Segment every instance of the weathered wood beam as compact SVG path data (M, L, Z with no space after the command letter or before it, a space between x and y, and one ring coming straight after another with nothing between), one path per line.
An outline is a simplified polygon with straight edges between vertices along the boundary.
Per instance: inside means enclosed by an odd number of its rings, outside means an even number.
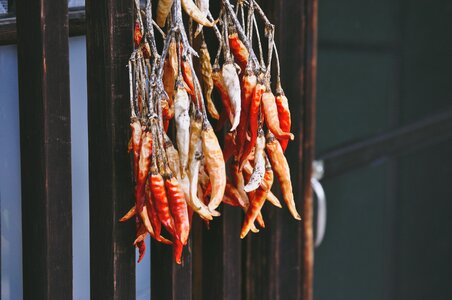
M130 158L127 152L127 145L129 137L129 119L130 113L127 62L132 49L133 9L133 0L87 0L86 4L88 105L89 165L90 217L91 299L135 299L135 250L132 245L135 234L135 222L121 224L117 221L134 204Z
M23 298L28 299L72 299L72 218L70 112L68 33L68 12L67 1L18 1L16 7L19 81L21 148L22 227L23 249Z

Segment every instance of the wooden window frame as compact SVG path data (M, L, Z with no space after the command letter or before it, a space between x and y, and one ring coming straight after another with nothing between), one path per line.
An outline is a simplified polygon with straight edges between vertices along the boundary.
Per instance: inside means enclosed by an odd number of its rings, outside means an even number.
M0 15L0 46L5 45L18 44L16 23L17 23L15 15L11 13L12 14ZM70 8L68 12L69 22L69 36L80 36L86 34L86 30L85 9L78 7L76 8Z

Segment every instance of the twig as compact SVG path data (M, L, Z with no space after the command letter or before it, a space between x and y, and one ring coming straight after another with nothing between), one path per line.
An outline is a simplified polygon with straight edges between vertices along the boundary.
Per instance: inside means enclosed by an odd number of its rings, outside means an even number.
M224 40L223 48L224 50L224 58L226 62L227 62L231 61L231 57L230 50L228 34L228 19L226 14L224 14L223 26Z
M274 32L272 32L268 37L268 61L266 77L270 77L271 66L272 60L272 56L274 45Z
M242 27L246 28L245 27L245 18L244 7L242 3L239 4L240 6L241 15Z
M153 90L150 84L151 75L150 74L151 70L147 68L146 61L144 58L141 61L143 73L142 75L143 77L143 83L141 84L145 85L141 88L144 90L144 97L143 102L145 103L144 106L148 108L148 116L152 115L154 112L154 108L153 104L151 100L153 96Z
M273 47L275 55L276 60L277 74L276 88L276 92L278 92L278 88L282 89L281 88L280 70L280 62L278 53L276 45L276 43L273 43Z
M131 119L133 120L137 118L135 110L134 103L133 83L132 64L131 60L130 59L128 63L129 79L129 83L130 101L131 115Z
M253 17L253 21L256 32L257 39L259 52L260 61L261 67L261 71L265 72L265 63L263 57L263 51L260 36L260 34L256 19L254 18Z
M251 1L252 3L257 12L258 12L259 15L263 20L266 25L272 25L272 24L267 17L262 9L259 5L255 0L251 0L249 1L245 1L243 2L249 6L251 5Z
M153 27L152 22L153 24L152 13L152 5L151 0L147 0L146 7L146 26L147 24L146 38L150 43L151 51L154 58L154 62L156 62L159 55L156 47L155 38ZM138 1L140 0L135 0Z
M134 73L135 78L134 95L134 100L135 106L137 109L137 115L140 119L141 117L141 111L139 110L138 97L139 92L138 87L138 83L137 83L139 76L138 69L136 64L136 60L135 58L132 62L133 69L135 74Z
M164 62L168 52L169 44L170 46L170 41L173 36L174 32L173 29L170 29L168 33L164 42L164 47L162 51L162 53L159 59L159 66L157 70L157 78L158 82L157 83L158 85L162 84L163 87L163 84L161 78L162 78Z
M190 45L193 45L193 21L190 17L189 20L188 31L189 41Z
M251 46L253 41L252 38L252 33L253 29L252 24L253 26L254 11L254 7L253 3L255 3L251 1L249 5L247 20L247 36L250 42Z
M148 86L149 92L148 99L150 110L150 114L149 116L150 118L156 115L155 112L153 105L154 92L157 92L155 88L156 87L155 68L156 64L154 62L151 67L149 60L146 60L146 65L148 72L148 76L149 82Z
M261 17L266 25L266 26L270 25L274 26L273 25L269 20L262 9L255 0L250 0L253 4L253 6L257 12Z
M143 33L144 31L144 27L140 11L140 5L139 0L135 0L135 5L136 17L139 23L140 29Z
M140 52L139 50L137 59L138 67L137 66L139 78L137 80L139 84L141 99L141 118L143 123L147 123L147 118L151 111L153 110L152 103L148 103L148 99L149 93L147 92L148 80L148 75L146 71L147 69L145 65L145 60L143 56L141 50Z
M147 108L146 87L146 80L145 71L143 67L143 56L139 54L138 61L138 71L140 78L139 80L141 92L142 112L142 117L143 119L147 117L147 111L146 113Z
M172 25L174 29L175 32L179 32L181 34L184 51L185 55L191 54L197 57L199 57L196 51L191 47L187 37L183 23L182 15L181 2L180 0L174 0L174 1L171 12L173 16L174 14Z
M152 23L153 25L162 36L163 39L167 38L166 37L166 35L157 23L153 20L152 19Z
M249 41L246 36L232 8L232 6L228 0L222 0L223 4L235 26L239 36L242 41L247 49L250 55L251 60L253 61L256 67L259 67L259 63L255 54L251 46L250 45Z
M219 58L221 54L221 51L223 47L223 39L221 34L216 24L214 24L213 27L214 32L217 38L219 43L219 47L214 61L214 65L219 63ZM213 21L213 18L210 12L208 12L208 17L210 17ZM222 13L223 12L220 12L220 18Z

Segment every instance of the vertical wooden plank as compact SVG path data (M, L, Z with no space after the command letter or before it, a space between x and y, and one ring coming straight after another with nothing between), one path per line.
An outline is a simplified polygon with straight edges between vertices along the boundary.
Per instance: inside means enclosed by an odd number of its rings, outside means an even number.
M151 245L151 299L171 299L180 300L185 299L189 300L192 299L192 235L187 245L184 249L181 266L174 262L172 251L172 247L152 240Z
M203 262L204 262L202 250L202 231L203 221L199 218L194 218L192 228L192 250L193 248L192 255L192 286L193 284L192 293L192 299L202 299L203 290L202 285L203 287L203 280L202 276L203 272Z
M284 204L281 210L266 204L263 209L263 215L266 222L266 228L261 230L257 235L251 235L246 238L245 264L244 268L246 274L244 280L246 286L245 299L301 299L300 277L301 259L299 255L299 245L298 241L300 222L293 219ZM262 7L276 27L275 41L278 47L280 57L282 73L282 84L289 101L290 108L292 113L292 131L296 137L295 141L291 142L286 152L286 156L291 167L291 176L298 209L303 217L300 204L301 200L301 178L300 174L301 160L302 127L299 120L301 120L303 96L302 84L304 67L304 40L305 36L304 17L304 10L305 0L301 1L284 0L261 3ZM272 189L282 202L277 179Z
M304 81L306 68L305 63L306 16L305 11L307 0L299 1L288 0L283 3L280 33L281 49L280 53L281 57L282 79L285 86L285 91L290 103L292 113L293 131L295 135L295 142L288 146L286 156L291 167L291 174L296 204L302 218L302 221L295 221L287 211L286 206L280 215L278 227L280 231L278 239L280 255L278 267L278 299L302 299L301 273L303 254L300 248L301 231L306 217L302 206L304 189L302 169L304 158L303 147L304 131L305 127L301 120L305 119L303 106L305 99L305 86ZM290 28L298 28L298 30L290 30Z
M208 229L205 224L203 224L202 237L202 252L203 256L202 275L203 284L202 299L223 299L223 280L224 276L223 263L223 253L225 250L223 246L222 233L223 233L224 211L221 211L222 215L218 218L214 218L210 223Z
M183 255L183 261L182 265L179 265L174 262L172 264L172 299L177 300L192 300L192 238L191 236L187 245L184 250Z
M263 207L263 215L267 226L259 234L259 239L252 239L249 243L253 249L249 254L250 266L262 275L249 274L250 279L259 278L259 282L254 283L254 287L247 298L259 297L263 299L287 299L298 298L297 293L293 292L298 288L293 283L297 275L298 262L294 253L296 246L292 237L294 230L298 224L291 216L283 203L283 209L278 209L268 203ZM304 1L293 1L295 7L291 7L287 1L269 1L261 4L267 15L276 27L275 42L278 46L282 71L282 82L290 102L290 108L292 112L298 112L301 101L293 101L293 99L301 98L300 82L292 79L302 66L300 59L304 53L299 53L291 63L287 64L287 58L293 55L290 51L296 52L303 34L301 15ZM298 138L293 142L289 143L289 148L286 155L290 163L293 183L298 179L294 175L298 162L294 163L291 152L299 147L300 128L293 122L293 132ZM276 178L272 190L282 201L279 185ZM258 268L259 262L264 260L265 264ZM261 290L259 286L268 286L266 290ZM287 17L288 9L291 9L290 18ZM273 60L273 68L276 68L276 60ZM299 120L295 113L293 120ZM293 45L287 41L296 41ZM294 32L292 28L298 28ZM290 90L294 85L295 89ZM295 40L293 36L296 32ZM265 254L264 258L260 257Z
M151 242L151 299L173 299L172 294L172 251L171 247L163 244L152 239Z
M17 1L12 0L8 0L8 13L10 13L10 14L15 12L16 10L16 4L15 2Z
M16 6L17 20L20 112L21 146L22 200L23 276L23 295L25 299L72 299L72 267L71 164L69 71L68 44L68 10L66 1L19 1Z
M240 233L243 213L238 207L231 207L223 204L223 222L222 237L223 265L221 269L223 273L223 299L228 300L240 300L242 295L242 268L241 264L242 258L242 246L243 242L240 238Z
M195 276L202 278L202 299L226 299L231 300L241 299L242 289L241 281L242 277L241 257L242 253L242 242L240 238L240 232L242 216L241 210L236 207L230 207L223 204L221 211L222 215L210 222L209 228L203 224L201 233L202 237L202 273ZM193 286L194 290L200 287ZM193 250L198 252L198 249Z
M135 251L132 245L135 234L134 222L119 224L118 219L133 205L133 191L130 159L127 150L129 135L129 119L130 113L127 62L132 49L133 0L86 0L87 41L88 115L89 150L90 224L91 299L135 299Z
M243 213L239 208L222 204L219 208L221 212L221 216L213 219L210 223L209 227L195 215L195 220L193 230L193 285L192 289L193 295L193 299L215 299L240 300L242 296L242 242L240 238L240 232ZM216 49L217 39L211 30L204 30L206 42L209 46L209 49ZM215 2L210 2L210 11L217 16L222 6L221 1ZM224 136L225 132L216 132L220 144L223 148ZM199 49L202 41L198 38L194 38L194 50ZM198 59L194 56L195 71L200 71L196 68L199 64ZM219 94L214 90L214 100L219 101ZM216 121L211 120L212 124L216 124ZM225 167L229 171L229 164ZM211 57L213 55L212 50L210 50ZM199 72L197 78L201 78Z
M304 190L303 193L303 205L304 217L302 235L302 246L300 250L303 256L302 273L302 296L304 300L313 300L313 272L314 254L313 231L313 199L311 185L312 163L314 159L315 151L315 136L316 98L317 54L317 32L318 0L308 0L306 8L306 61L305 93L303 122L304 126L303 153L304 158L303 163L302 177Z
M268 206L263 208L263 213L267 226L258 235L247 237L246 246L244 268L246 274L244 280L246 287L245 293L246 299L299 299L312 300L312 270L313 254L312 231L312 196L310 182L312 163L314 155L315 97L316 43L316 24L317 4L316 0L285 0L261 3L269 18L276 26L276 42L278 46L281 64L283 87L288 98L292 114L292 131L296 137L294 142L290 143L286 152L286 156L291 167L291 175L297 207L302 217L302 222L294 220L285 207L281 210ZM282 200L278 185L274 184L274 193Z

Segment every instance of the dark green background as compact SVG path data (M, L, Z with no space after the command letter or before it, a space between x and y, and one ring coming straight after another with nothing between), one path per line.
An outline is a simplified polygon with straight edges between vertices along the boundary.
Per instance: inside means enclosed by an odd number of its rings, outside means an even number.
M424 299L429 300L452 299L452 175L452 140L394 157L387 157L339 176L327 179L322 182L326 192L328 204L328 223L324 242L316 251L314 300ZM319 159L325 153L356 141L365 139L429 117L452 108L452 1L448 0L342 0L319 0L319 29L316 148Z

